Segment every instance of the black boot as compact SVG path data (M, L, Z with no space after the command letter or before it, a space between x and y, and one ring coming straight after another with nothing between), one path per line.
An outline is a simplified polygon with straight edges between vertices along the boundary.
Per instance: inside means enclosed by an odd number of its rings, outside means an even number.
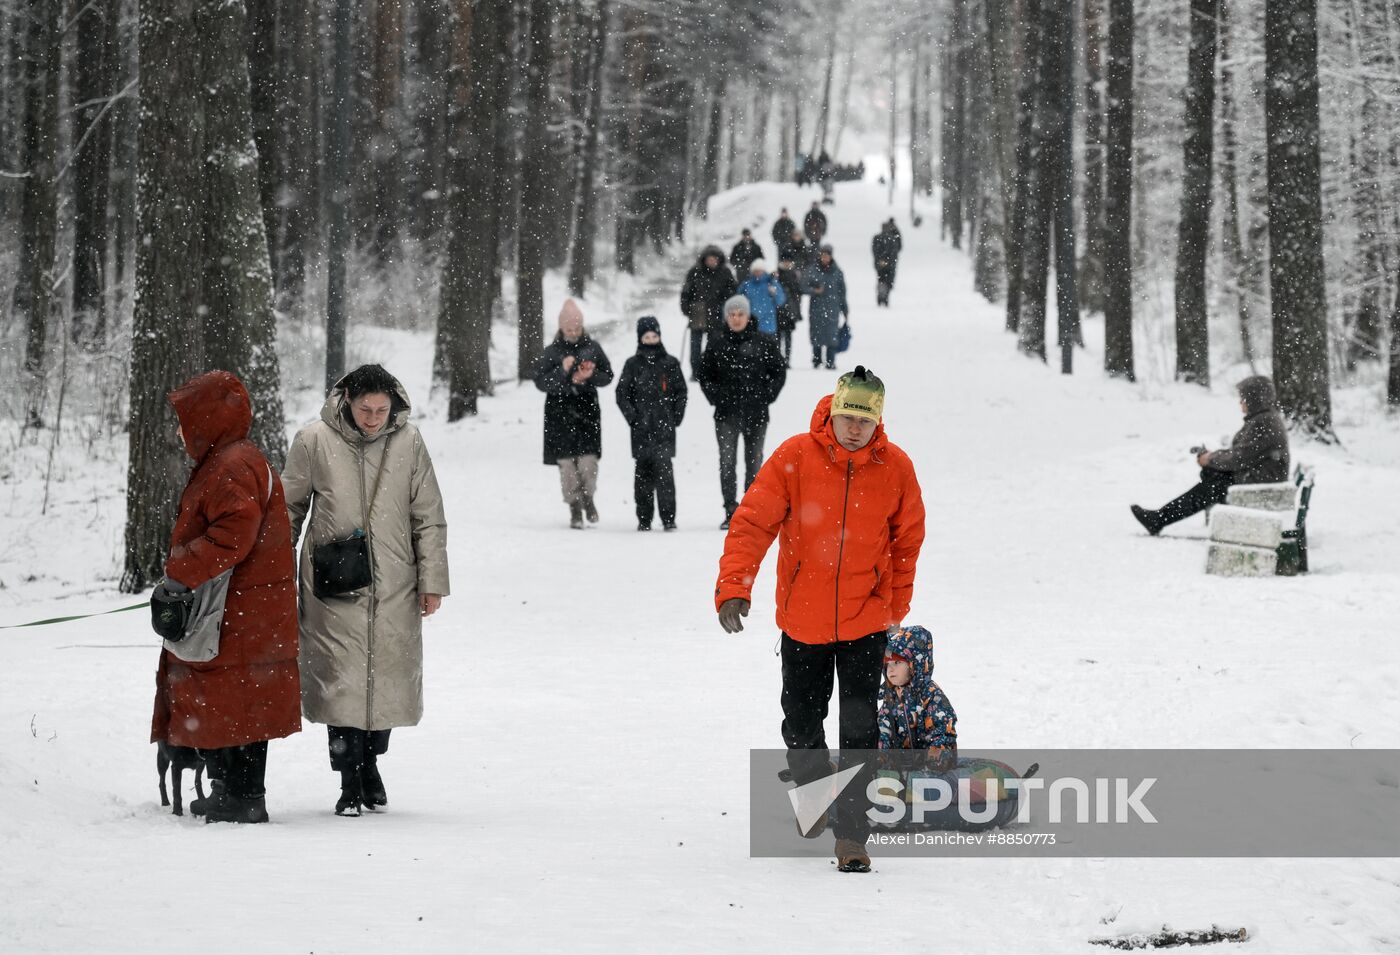
M341 770L341 794L335 806L335 814L341 816L360 816L363 799L363 793L359 770L355 769Z
M585 496L582 501L582 505L583 511L588 523L598 523L599 519L599 515L593 500L591 496Z
M1147 510L1133 503L1130 508L1133 515L1151 536L1158 536L1163 526L1157 512Z
M208 796L196 798L190 801L188 807L191 814L197 816L203 816L211 805L215 804L226 793L223 778L210 778L210 792Z
M376 757L370 756L360 768L360 778L362 797L364 808L374 810L387 806L387 796L383 782L377 767Z
M225 792L217 796L211 796L203 814L206 823L217 823L221 822L249 824L264 823L269 821L264 797L241 797Z

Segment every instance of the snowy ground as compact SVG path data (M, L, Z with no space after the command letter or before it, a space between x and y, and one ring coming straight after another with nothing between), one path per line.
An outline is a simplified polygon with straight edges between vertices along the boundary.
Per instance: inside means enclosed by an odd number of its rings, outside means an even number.
M711 601L722 517L708 409L696 392L679 444L680 533L636 534L625 426L607 389L598 529L569 532L554 469L540 465L541 394L506 384L475 419L449 426L436 406L419 415L448 497L454 594L427 627L426 720L396 735L383 765L393 808L382 816L345 821L330 814L337 791L320 726L271 746L268 786L272 826L207 827L160 809L148 729L156 646L141 612L0 635L0 951L146 951L191 943L206 951L350 952L385 946L416 950L856 949L889 943L1088 953L1088 938L1158 928L1248 927L1252 952L1362 952L1400 949L1400 861L878 859L871 876L840 876L827 861L748 858L748 749L780 745L771 562L759 582L749 630L732 637L718 629ZM911 620L935 632L940 682L957 706L966 747L1400 747L1400 558L1400 431L1371 394L1338 394L1341 447L1294 447L1319 473L1310 527L1315 573L1300 579L1238 580L1205 577L1204 525L1194 520L1150 540L1128 516L1129 501L1156 506L1193 480L1189 446L1234 431L1239 413L1225 381L1210 394L1185 386L1131 386L1101 377L1096 322L1073 378L1017 356L997 310L973 295L965 256L940 244L934 218L915 230L899 206L906 247L892 309L876 310L868 240L889 211L875 183L841 184L831 234L852 289L854 343L843 364L868 363L888 382L887 429L916 461L929 505L928 533ZM0 561L0 623L123 605L115 589L124 462L98 446L51 490L50 519L37 518L43 483L17 464L0 474L0 519L8 544ZM671 351L680 352L683 324L673 294L695 247L754 225L764 245L780 204L799 217L816 192L763 184L717 197L657 307ZM432 356L428 335L359 328L351 358L380 358L422 397ZM798 362L776 407L768 446L801 429L834 377ZM629 316L588 304L617 367L634 348ZM299 418L312 416L314 391L287 384Z

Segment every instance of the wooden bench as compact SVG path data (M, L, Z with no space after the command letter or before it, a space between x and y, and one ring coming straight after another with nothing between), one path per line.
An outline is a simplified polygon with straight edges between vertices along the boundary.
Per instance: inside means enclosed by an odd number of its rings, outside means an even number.
M1226 504L1213 508L1210 516L1211 540L1206 567L1207 573L1228 576L1253 576L1294 575L1308 571L1306 520L1314 484L1313 470L1301 465L1295 470L1293 481L1277 484L1237 485L1230 488Z

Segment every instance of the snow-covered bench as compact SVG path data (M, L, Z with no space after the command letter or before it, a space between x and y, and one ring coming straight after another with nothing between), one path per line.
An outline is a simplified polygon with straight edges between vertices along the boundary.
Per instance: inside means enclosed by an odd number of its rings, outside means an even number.
M1306 521L1314 482L1312 470L1299 465L1292 482L1277 484L1236 485L1230 488L1226 504L1213 507L1210 516L1210 543L1206 573L1228 576L1257 576L1292 575L1308 571Z

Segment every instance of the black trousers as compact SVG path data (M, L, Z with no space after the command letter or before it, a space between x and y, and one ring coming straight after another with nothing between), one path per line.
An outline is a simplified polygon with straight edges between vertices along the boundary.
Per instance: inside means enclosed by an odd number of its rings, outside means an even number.
M705 340L706 332L702 329L698 330L692 329L690 333L690 354L689 358L693 379L699 376Z
M889 294L894 285L896 268L894 264L883 266L876 266L877 278L877 298L883 303L887 303Z
M265 798L265 777L268 742L263 740L237 746L198 751L205 760L207 774L211 780L222 780L226 791L231 795L244 799Z
M387 752L391 730L368 731L353 727L327 726L330 760L332 769L338 771L353 770L366 763L374 763L377 756Z
M1164 527L1197 513L1212 505L1222 503L1227 499L1229 489L1234 483L1233 473L1204 468L1200 472L1201 479L1199 483L1155 512L1160 526Z
M886 636L883 630L855 640L816 645L799 642L785 634L781 637L783 736L788 751L788 764L795 784L801 786L831 773L829 751L823 724L829 710L834 678L839 679L839 725L841 756L839 768L865 762L863 770L843 790L837 802L837 818L833 828L837 838L849 838L863 843L869 831L867 787L876 769L869 753L858 752L878 749L879 739L877 712Z
M784 328L779 330L778 335L779 345L785 360L790 365L791 360L793 329L789 328Z
M726 510L731 513L737 507L738 501L736 474L739 440L742 435L744 444L745 477L744 486L745 492L755 479L763 461L763 447L767 423L753 423L745 421L738 415L715 419L716 436L719 448L720 483Z
M659 510L663 524L674 524L676 516L676 497L673 462L669 456L652 456L635 459L634 496L639 523L650 525L653 517L654 507Z

